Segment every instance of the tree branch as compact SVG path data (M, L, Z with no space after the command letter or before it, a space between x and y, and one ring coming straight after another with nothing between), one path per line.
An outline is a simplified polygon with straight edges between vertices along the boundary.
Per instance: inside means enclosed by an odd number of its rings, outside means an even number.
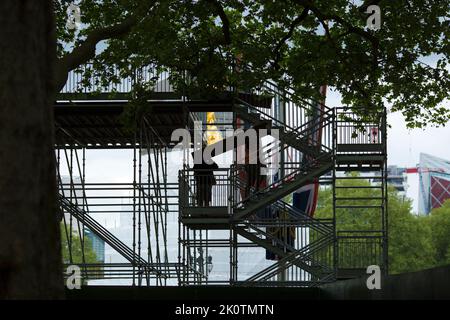
M109 39L118 38L129 32L139 21L138 15L132 15L121 22L117 24L110 26L93 30L80 45L73 49L73 51L65 55L56 62L56 89L58 93L62 89L66 82L68 73L95 57L96 45L101 41Z
M324 28L326 37L333 47L336 53L347 68L350 70L350 64L347 60L347 57L344 56L339 49L336 43L332 37L327 23L326 20L325 20L318 16L318 18L323 28ZM354 81L350 84L350 85L360 92L369 103L370 101L370 96L365 89L361 87L358 82Z
M308 16L309 8L305 7L301 14L296 18L293 21L288 31L285 36L283 36L277 44L274 50L274 55L275 57L273 65L277 71L279 68L279 62L281 58L281 48L285 42L291 38L296 27L302 23L304 19Z
M222 22L222 30L224 37L224 43L225 45L229 45L231 44L230 23L228 18L221 3L217 0L207 0L207 2L211 4L214 8L215 9L215 13L219 16Z
M365 13L367 9L370 5L377 5L382 1L380 0L366 0L358 9L360 12Z
M357 34L371 43L372 49L372 69L374 72L377 67L378 60L379 42L378 38L374 36L370 33L361 28L355 26L345 20L341 17L334 14L324 14L313 4L311 0L294 0L299 4L310 9L319 20L324 28L325 21L332 20L340 24L346 28L349 33ZM380 2L382 0L366 0L361 7L366 6Z
M295 2L301 5L306 8L308 7L314 14L318 18L324 21L328 20L332 20L339 23L347 28L349 32L357 34L364 38L370 42L375 46L378 46L379 40L370 33L361 28L355 26L348 22L342 18L336 15L331 15L322 13L313 3L312 1L308 0L295 0ZM380 2L378 1L369 1L365 1L368 6L373 2Z
M346 27L348 31L352 33L357 34L364 38L370 42L375 46L378 46L379 40L374 36L370 33L361 28L357 27L354 26L345 20L340 17L336 15L322 15L322 19L327 20L333 20L340 23L342 25ZM317 12L318 14L322 14L318 11Z

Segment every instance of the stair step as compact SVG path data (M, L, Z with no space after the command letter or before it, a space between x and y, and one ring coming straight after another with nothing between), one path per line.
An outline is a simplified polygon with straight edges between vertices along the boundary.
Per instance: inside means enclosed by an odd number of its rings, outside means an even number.
M382 186L377 186L373 185L375 186L335 186L336 189L358 189L362 188L363 190L363 188L370 189L382 189Z
M58 199L60 204L63 209L89 229L131 263L139 267L142 267L149 271L151 271L161 277L167 278L168 277L159 271L152 267L148 266L148 262L136 254L135 252L96 221L84 210L79 207L79 206L68 199L63 194L59 194Z
M311 129L309 128L297 131L285 131L286 127L276 126L276 128L279 128L279 139L285 143L305 153L318 157L322 154L321 151L321 145L315 146L310 145L309 140L310 133ZM258 111L249 111L248 107L236 105L236 110L240 115L243 118L250 121L254 126L261 123L265 121L270 121L272 125L272 120L263 118ZM324 120L328 121L329 117Z
M383 208L383 206L381 205L346 205L336 205L335 208L358 208L362 209L369 208Z
M335 200L382 200L385 198L383 197L336 197Z

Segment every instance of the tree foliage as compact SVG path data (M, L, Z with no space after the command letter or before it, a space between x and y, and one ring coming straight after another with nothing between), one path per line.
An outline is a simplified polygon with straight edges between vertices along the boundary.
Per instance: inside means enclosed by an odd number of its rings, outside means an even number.
M400 273L420 270L437 266L449 264L450 240L450 199L441 208L433 210L429 216L417 216L412 213L411 200L399 195L395 189L390 187L388 193L388 238L389 248L388 252L390 273ZM380 229L380 215L379 210L371 209L339 209L336 216L337 230L361 230ZM315 214L315 218L332 218L332 191L330 187L320 190L318 207ZM338 189L339 197L366 197L375 196L373 189L362 188L358 189L344 189ZM355 180L337 180L337 186L355 185ZM369 182L360 180L359 185L368 186Z
M326 83L342 94L344 104L354 108L377 109L384 105L391 106L392 111L401 111L410 127L420 127L428 124L443 125L450 117L450 109L442 103L448 103L449 74L448 70L449 56L449 6L446 0L409 0L395 1L379 0L353 1L335 0L329 1L293 0L284 1L262 0L178 0L174 1L128 0L79 0L83 28L78 31L66 29L68 0L54 0L57 22L58 50L58 86L64 85L67 72L90 60L94 63L93 73L100 75L105 84L118 79L112 71L112 65L118 66L122 75L129 75L135 67L152 64L168 67L176 71L188 71L196 80L195 90L219 90L230 83L244 87L253 87L265 79L271 79L294 89L299 96L319 99L318 87ZM374 3L382 9L382 26L377 32L366 28L367 16L366 7ZM433 67L422 62L432 56L436 63ZM234 72L238 63L239 73Z
M447 200L442 206L442 207L432 210L428 218L428 222L429 226L432 231L431 238L435 247L436 253L436 265L446 265L450 264L450 200Z
M82 243L79 236L77 232L73 231L70 237L69 228L66 229L62 223L61 224L60 228L61 234L61 240L62 254L63 262L68 264L75 263L83 263L83 249ZM94 251L92 242L90 238L85 235L83 239L84 243L84 263L99 263L95 251ZM69 245L70 241L67 239L71 237L71 247Z

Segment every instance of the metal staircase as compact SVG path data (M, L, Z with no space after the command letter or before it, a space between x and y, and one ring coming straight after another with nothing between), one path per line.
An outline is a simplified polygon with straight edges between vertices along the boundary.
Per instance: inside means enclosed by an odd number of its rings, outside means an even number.
M284 210L288 213L291 218L296 220L299 224L303 226L307 226L313 230L317 231L318 233L327 235L334 232L334 228L330 225L332 221L328 221L328 223L322 219L323 220L316 219L310 216L282 200L277 200L271 207Z
M166 276L152 266L150 266L148 262L136 253L119 239L91 217L87 212L72 202L63 195L59 193L58 200L60 205L63 210L71 215L115 250L123 257L134 266L140 269L145 273L149 272L161 277L165 278Z
M250 128L267 130L260 133L258 139L270 134L273 138L265 147L270 150L265 156L267 161L275 153L281 155L281 167L276 179L272 177L267 186L247 186L241 175L246 166L238 164L232 165L229 171L228 204L220 208L226 215L214 217L213 212L218 208L200 208L202 216L191 225L185 224L186 228L230 230L229 241L222 239L215 242L230 246L230 284L239 285L278 286L312 286L336 280L339 272L344 266L352 275L368 262L378 263L378 257L386 252L386 233L377 230L357 233L336 231L336 212L342 209L370 209L374 206L381 210L382 222L381 231L386 229L385 208L386 188L381 185L383 194L366 200L380 200L380 204L350 204L346 201L364 201L336 196L336 182L341 178L335 171L367 171L382 170L386 164L385 136L385 114L368 125L364 115L354 114L347 110L331 109L324 106L312 105L293 97L292 92L280 91L273 85L266 85L265 89L277 97L271 108L258 106L238 98L234 98L233 109L234 115ZM333 218L328 221L311 217L285 202L283 198L304 186L315 182L326 173L332 173L327 178L333 189ZM256 271L253 275L243 280L238 277L238 247L257 246L276 256L276 260L272 265ZM367 259L359 261L349 259L347 252L354 252L362 240L366 249L374 253ZM272 232L273 228L292 231L297 237L296 242ZM180 208L180 216L196 208ZM228 149L218 147L217 150L229 151L232 144L222 142ZM287 217L273 216L273 212L283 212ZM387 266L386 255L380 265ZM189 189L185 180L182 188ZM233 136L226 139L237 139Z
M387 185L386 112L375 112L365 118L348 110L340 108L337 110L335 142L336 150L334 171L335 181L335 186L333 190L333 208L337 221L349 214L357 214L366 217L366 225L357 230L337 230L336 237L336 253L337 279L355 278L365 274L368 265L378 265L383 272L387 273L388 260L387 249ZM344 174L338 175L339 171ZM352 191L350 196L348 190Z
M328 172L333 168L333 150L332 145L326 145L311 138L315 135L319 136L323 129L328 126L330 133L334 119L334 110L326 108L324 110L310 106L319 114L316 118L304 116L302 121L294 126L278 119L264 110L237 98L232 109L240 119L244 120L254 128L268 128L268 134L272 133L274 129L278 129L278 138L281 144L275 139L269 146L272 152L285 152L289 149L294 149L303 154L303 162L295 164L295 168L265 188L253 191L246 199L239 199L235 192L231 199L231 214L230 223L234 232L243 238L275 254L279 260L271 266L262 270L242 283L237 280L233 283L245 285L251 284L274 285L273 278L286 270L297 269L304 273L303 279L286 283L277 282L277 285L301 285L301 283L309 285L330 281L335 278L335 270L332 262L317 259L318 255L325 250L332 249L335 242L335 234L334 227L308 216L281 200L285 196L290 194L299 188ZM280 220L274 219L268 220L259 218L257 213L269 209L282 210L288 213L290 226L301 227L316 232L314 237L308 234L308 239L294 246L267 231L271 224L279 224ZM240 165L232 167L230 175L231 185L235 191L243 188L245 183L239 177ZM238 264L235 260L232 265ZM270 152L267 157L271 156Z
M246 282L262 284L261 283L269 280L285 270L295 265L302 264L301 268L311 274L312 277L307 280L312 280L317 283L330 281L334 280L335 276L333 268L319 263L315 262L313 257L316 253L333 244L334 240L333 236L329 235L287 255L269 267L262 270L250 278L246 279ZM314 285L312 282L310 285Z
M277 286L313 286L339 278L339 271L346 271L347 275L354 276L369 264L378 264L387 271L387 239L386 132L385 113L372 122L368 121L367 113L327 108L295 96L295 90L278 86L267 80L251 92L241 92L230 85L220 97L207 100L176 91L170 83L170 72L159 72L155 66L147 66L134 70L135 76L121 79L107 91L102 90L88 64L84 69L93 88L83 88L81 74L73 72L55 104L57 161L59 167L64 165L59 159L59 152L64 152L70 178L70 188L66 194L60 185L59 201L62 208L69 216L68 227L65 222L67 238L72 241L72 218L77 219L80 242L84 240L84 227L88 228L128 260L133 267L132 279L140 284L144 273L155 275L156 285L162 285L170 266L180 285L203 284ZM173 186L178 191L177 200L178 208L173 210L178 216L178 241L178 263L169 263L167 230L169 211L167 184L167 146L172 146L172 130L188 126L195 133L196 112L233 112L233 119L229 126L236 130L241 124L239 120L253 128L268 129L263 135L277 136L269 145L268 159L276 153L280 155L280 169L277 177L269 175L267 186L250 189L239 179L239 166L214 171L216 182L212 188L212 198L209 205L199 206L196 176L188 166L181 169L178 183ZM87 208L85 189L84 150L86 149L133 149L133 195L119 196L113 183L90 186L104 191L100 197L93 192L88 196L97 200ZM333 189L333 219L314 219L285 202L283 198L305 185L316 183L320 179L326 181ZM92 218L104 206L109 210L108 206L125 197L127 201L126 210L133 218L133 246L128 247ZM148 82L152 79L158 79L148 100L151 112L144 112L137 131L132 133L119 121L126 101L130 99L134 81ZM380 185L373 184L374 176L364 178L371 181L370 188L379 192L368 199L342 196L339 191L345 188L361 188L357 178L351 178L353 184L339 185L339 181L349 179L336 174L349 171L368 172L377 171L381 181ZM238 276L237 249L247 247L275 254L277 259L272 265L258 265L240 280ZM378 213L379 227L355 232L336 228L336 220L350 210L360 213ZM218 280L208 278L211 270L225 274L222 261L216 262L217 250L225 249L225 259L229 258L230 273ZM235 149L237 137L233 136L212 147L215 155ZM295 242L272 231L275 229L295 231ZM140 257L145 247L141 241L147 237L147 260ZM77 149L83 152L82 166L77 157ZM81 185L76 186L72 183L77 174L80 178ZM147 163L141 161L144 154L149 156ZM331 171L331 175L324 179L324 174ZM263 211L269 211L269 215L264 218ZM150 237L150 230L158 231ZM156 255L152 258L152 247Z
M267 232L257 227L252 223L247 222L242 225L236 226L235 229L238 234L247 239L276 254L283 261L289 263L284 267L296 266L312 275L313 277L320 278L322 277L324 271L327 267L314 260L314 254L323 248L323 246L313 247L309 247L308 251L305 251L305 247L299 250L276 237L269 232ZM263 280L272 278L267 271ZM326 246L330 244L330 241L322 243ZM332 237L327 236L327 240L332 240ZM328 273L333 271L329 270Z
M266 112L261 108L257 108L242 100L236 98L236 102L234 109L237 115L254 126L265 121L269 121L272 125L272 129L278 129L279 137L278 137L282 144L274 152L284 152L288 147L293 148L301 152L305 159L295 170L286 175L263 190L258 191L234 206L235 209L233 217L234 220L244 219L259 209L268 205L298 189L300 187L327 172L333 167L333 151L331 146L327 146L318 141L312 141L312 137L326 127L331 127L334 119L334 114L333 109L327 108L323 110L315 108L315 112L319 112L318 119L312 119L305 121L299 126L295 127L277 119ZM272 144L278 143L275 140Z
M237 115L241 118L255 126L265 122L270 121L271 125L271 129L278 129L279 137L280 141L286 145L294 148L309 156L319 158L324 154L332 152L332 149L322 144L313 144L311 138L315 133L327 126L331 125L334 118L333 109L328 109L324 111L318 109L320 121L313 119L310 120L297 127L293 127L275 118L262 110L262 108L257 108L240 99L236 99L235 102L234 109Z
M306 165L284 177L282 180L275 182L262 190L260 190L239 202L234 207L234 212L232 218L235 222L246 218L258 211L258 210L267 206L293 192L307 183L327 172L332 168L331 155L325 155L320 159L315 159L314 163Z
M310 286L334 280L335 276L333 265L328 261L322 263L316 257L323 251L332 248L335 241L335 233L332 222L324 222L313 218L281 200L284 196L291 193L309 181L329 171L332 166L331 158L327 160L317 161L313 167L305 166L287 176L282 180L274 183L265 189L254 192L250 197L239 202L232 217L233 230L242 237L277 255L279 260L271 266L260 271L256 274L242 282L236 282L242 285L274 285L274 280L279 273L291 269L297 269L308 275L302 277L309 281L287 281L283 282L277 281L275 285L306 285ZM316 232L317 237L311 237L303 243L299 243L296 248L262 228L267 228L279 226L286 229L290 226L301 227ZM259 218L257 213L267 209L272 210L282 210L288 214L289 220L269 219ZM244 183L235 173L231 184L238 189L242 188Z
M254 217L246 220L247 215L237 220L236 215L240 215L244 210L237 210L234 219L234 230L241 236L276 254L285 263L290 262L285 267L295 266L307 272L315 279L321 279L325 276L329 277L333 273L333 269L326 265L322 264L314 259L315 254L332 244L334 239L334 230L332 221L321 221L310 216L282 200L278 194L273 193L273 197L278 200L273 202L267 191L262 190L259 195L253 200L257 211L263 208L271 210L280 210L288 214L288 220L282 220L271 218L266 218ZM301 253L304 247L297 248L278 238L269 232L262 229L279 226L286 229L290 226L307 228L316 233L321 241L322 245L317 247L311 246L308 252L299 256L294 255L295 252ZM245 183L235 175L234 180L234 186L238 189L242 188ZM278 182L278 192L288 192L292 192L290 187L285 191L286 184ZM268 275L275 271L271 268L279 269L280 265L277 267L271 267L266 270ZM244 204L250 207L253 203L244 201ZM263 277L259 280L266 280L271 278L271 276ZM292 184L293 188L298 187L297 184ZM249 210L250 213L255 213Z

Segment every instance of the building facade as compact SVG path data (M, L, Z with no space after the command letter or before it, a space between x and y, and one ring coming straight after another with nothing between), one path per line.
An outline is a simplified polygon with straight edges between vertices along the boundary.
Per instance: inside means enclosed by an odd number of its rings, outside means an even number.
M425 153L420 153L420 162L418 167L419 179L419 215L428 215L432 209L439 208L448 199L450 199L450 161L433 156Z

